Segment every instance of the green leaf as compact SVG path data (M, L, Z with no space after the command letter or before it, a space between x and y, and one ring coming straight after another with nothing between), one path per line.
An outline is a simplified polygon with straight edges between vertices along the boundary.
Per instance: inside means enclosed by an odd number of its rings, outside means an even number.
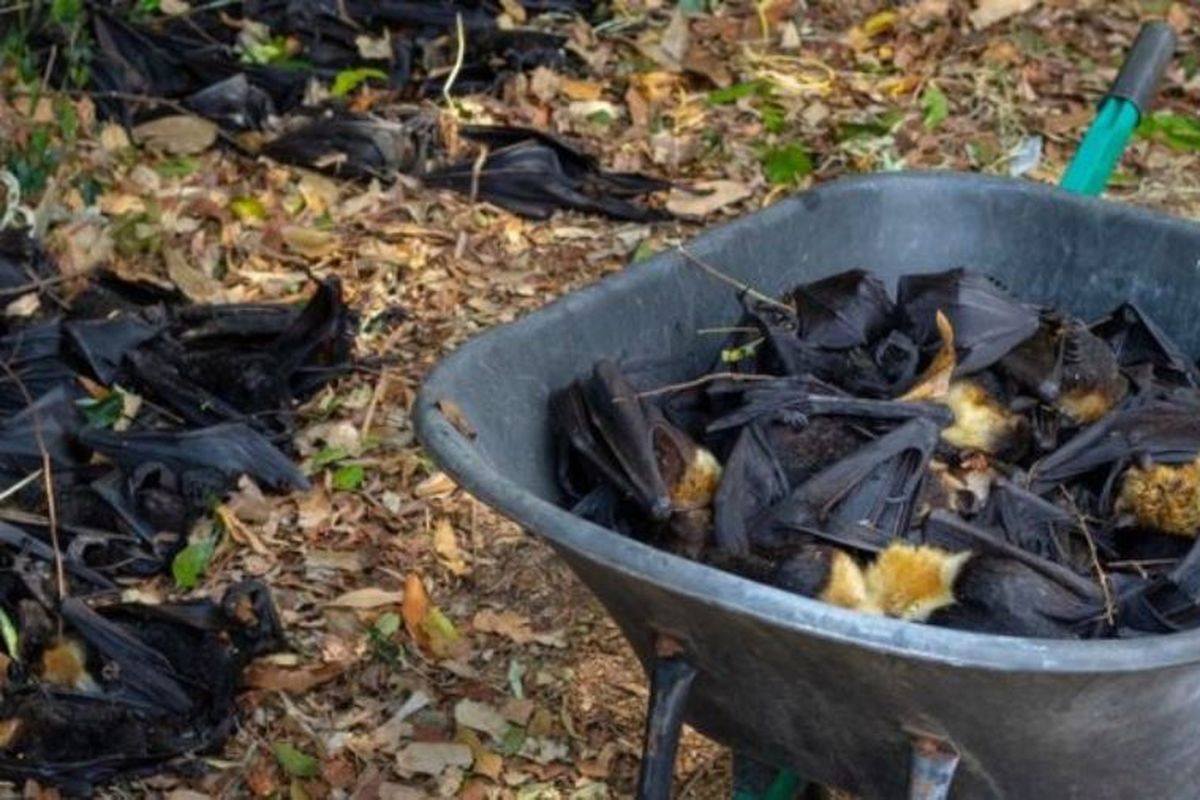
M394 635L399 629L401 622L400 616L393 612L387 612L379 617L376 621L373 627L375 632L384 637L389 637Z
M332 97L344 97L352 92L369 79L374 79L386 82L389 78L385 72L377 68L364 67L360 68L343 70L336 75L331 90Z
M753 358L759 347L764 343L765 339L759 338L737 347L723 349L720 354L720 358L723 363L736 363L748 359Z
M53 0L51 7L51 19L57 23L73 23L79 19L82 12L83 3L82 0Z
M921 97L921 105L924 112L924 125L926 129L931 130L935 129L949 116L949 105L946 96L934 83L928 83Z
M609 126L615 121L613 115L606 110L600 109L588 115L587 120L592 123L603 126Z
M350 455L347 451L341 448L326 447L318 452L313 458L313 466L318 469L345 459Z
M195 172L199 165L195 159L186 156L182 156L177 158L164 161L156 165L155 169L162 177L175 178L185 177Z
M272 745L272 750L279 764L289 776L302 779L316 777L319 771L319 765L316 759L304 753L289 743L285 742L278 742Z
M365 475L364 468L360 465L347 465L341 467L334 471L332 478L332 484L335 489L341 491L354 491L360 488L364 481Z
M287 39L282 36L275 36L265 41L250 43L245 49L241 56L241 62L262 65L275 64L288 58L287 45Z
M764 129L769 133L777 134L783 132L786 126L786 112L784 108L773 104L765 104L758 110L763 123Z
M524 729L516 725L512 725L506 730L498 748L501 754L507 757L513 756L520 752L524 744L526 737L526 733Z
M1140 137L1163 142L1173 149L1180 152L1200 152L1200 119L1193 117L1167 112L1158 112L1144 119L1137 129L1137 133Z
M99 428L111 428L121 419L125 404L124 394L118 390L110 390L107 394L99 398L78 400L77 404L82 411L89 425Z
M707 95L708 102L712 105L729 105L742 98L754 96L766 96L770 91L770 84L766 81L759 80L735 84L721 89L714 90Z
M75 107L69 100L60 99L55 101L55 114L63 139L69 144L74 143L78 136L79 122Z
M15 661L20 662L20 646L17 628L7 613L0 609L0 635L3 639L5 647L10 657Z
M810 174L813 169L812 161L806 149L799 142L768 149L763 155L761 161L764 174L769 182L776 185L785 185L794 183L801 178Z
M649 240L642 240L637 246L632 256L632 261L635 263L646 260L655 255L656 251L655 247L651 244Z
M890 135L903 118L903 113L899 109L894 109L862 122L845 122L838 125L836 137L840 143L851 139L880 137Z
M216 549L217 537L214 536L192 542L177 554L172 563L172 573L177 587L185 590L195 588L207 568Z
M261 220L266 218L267 212L263 203L257 198L250 196L242 196L231 201L230 208L237 218L244 222L254 220Z
M708 0L680 0L678 6L679 10L685 14L705 14L708 10Z

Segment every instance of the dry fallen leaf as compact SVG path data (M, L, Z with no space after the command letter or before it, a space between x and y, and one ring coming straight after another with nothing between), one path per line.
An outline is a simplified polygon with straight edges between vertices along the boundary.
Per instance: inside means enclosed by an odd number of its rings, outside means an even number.
M454 718L456 723L461 726L476 731L487 734L494 740L498 742L502 741L510 726L508 722L498 710L488 704L474 701L469 699L462 699L454 706Z
M284 668L261 660L250 665L244 673L243 679L245 684L251 688L300 694L336 678L346 669L345 665L337 664L327 664L311 665L295 669Z
M1037 4L1039 0L978 0L976 9L969 14L970 23L977 29L983 29L1017 14L1030 10Z
M453 401L448 399L442 399L437 402L437 407L450 423L453 426L466 438L474 438L477 434L475 429L470 423L459 405Z
M304 531L314 531L325 528L333 517L333 509L329 496L324 487L318 484L309 492L300 496L297 500L297 524Z
M408 745L397 754L395 765L397 771L404 776L410 776L415 774L438 776L448 769L454 767L468 768L472 763L472 753L469 746L457 743L415 742Z
M189 261L182 251L172 246L163 249L163 257L168 275L172 281L189 300L198 303L208 303L220 299L222 293L220 284Z
M701 217L745 199L753 194L752 187L739 181L729 180L715 180L696 183L693 187L695 191L689 191L679 188L672 188L667 203L667 210L681 217Z
M331 607L338 607L358 609L370 609L392 605L405 604L408 593L403 591L389 591L376 587L366 587L345 593L325 604Z
M489 750L480 740L477 734L472 730L459 730L455 739L471 748L473 759L473 772L486 777L494 781L499 780L504 764L503 758L498 754Z
M450 476L439 470L417 484L413 491L415 497L423 499L451 493L458 487Z
M288 248L300 255L312 258L318 258L329 255L337 249L338 243L336 235L328 231L297 225L287 225L281 229L280 234Z
M409 635L420 645L423 640L427 642L428 636L423 630L422 625L429 611L431 604L423 582L420 576L415 573L410 573L406 578L402 601L402 617Z
M532 631L529 619L513 611L496 611L485 609L478 612L472 620L472 627L477 631L505 636L517 644L526 644L532 642L553 647L564 647L565 645L561 632L539 633Z
M132 131L136 141L146 147L175 155L190 155L199 153L205 150L215 142L218 134L218 127L210 121L197 116L180 114L161 117L137 126Z
M444 516L434 522L432 536L434 550L438 557L440 563L454 575L460 577L469 573L470 569L463 557L459 549L454 529L449 519Z

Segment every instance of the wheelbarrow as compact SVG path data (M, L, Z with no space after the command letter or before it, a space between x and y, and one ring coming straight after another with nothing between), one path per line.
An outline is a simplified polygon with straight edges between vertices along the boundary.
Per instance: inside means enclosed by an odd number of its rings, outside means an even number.
M787 796L805 779L871 798L1179 798L1200 797L1200 631L1135 640L1059 641L976 634L854 613L751 581L663 552L580 519L559 506L547 398L603 358L662 357L675 365L678 382L706 373L720 346L695 335L697 329L736 322L742 309L728 288L697 272L679 253L667 252L563 298L515 323L486 332L453 352L429 375L415 404L417 434L436 462L468 492L547 541L611 613L649 673L652 687L638 797L666 797L681 722L781 773L772 791ZM1016 288L1022 298L1061 305L1087 318L1130 298L1148 310L1186 349L1200 352L1200 225L1086 196L1101 189L1174 47L1169 31L1145 29L1128 63L1064 182L1072 191L1031 182L946 172L876 174L822 185L713 230L687 245L690 254L769 294L849 268L868 267L892 284L901 274L970 265ZM451 400L477 433L468 439L438 408Z

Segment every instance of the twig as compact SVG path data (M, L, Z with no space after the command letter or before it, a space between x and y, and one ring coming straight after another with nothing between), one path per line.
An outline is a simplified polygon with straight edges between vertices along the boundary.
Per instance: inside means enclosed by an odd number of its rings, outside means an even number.
M386 390L390 375L388 370L384 369L381 373L366 409L363 422L360 431L360 440L365 440L370 431L378 404Z
M1066 499L1075 515L1088 547L1090 558L1098 580L1103 595L1105 607L1105 620L1110 625L1115 623L1115 603L1112 596L1107 576L1101 564L1096 546L1085 518L1070 494L1065 488L1060 487L1063 495Z
M471 203L475 203L477 201L479 186L479 180L489 153L489 149L486 144L480 147L480 151L472 166L471 181L471 185L469 198Z
M665 386L639 393L635 396L639 398L646 398L679 391L683 391L720 380L743 381L748 382L777 380L777 376L746 373L722 372L724 373L712 373L690 381Z
M686 260L712 277L737 289L741 292L761 302L786 311L790 314L794 314L795 310L791 306L754 289L748 285L741 282L721 272L697 257L682 245L678 245L677 250Z
M39 412L26 386L6 360L0 360L0 367L15 383L31 413L31 418L35 440L41 456L42 467L41 472L44 482L44 489L46 494L48 529L54 556L58 598L61 603L66 597L67 593L65 572L58 533L57 516L51 459L44 440Z
M42 475L42 470L39 469L24 478L19 480L7 488L0 492L0 502L3 502L20 491Z
M41 291L50 286L55 286L66 282L70 280L70 276L60 275L47 278L33 280L27 283L11 287L0 288L0 297L17 296L25 294L31 291Z
M458 77L463 65L465 57L465 30L461 12L456 14L456 35L457 49L455 61L451 71L443 87L442 93L448 107L455 108L451 93L452 88Z
M702 328L697 330L697 335L731 334L736 333L760 333L759 329L752 327L742 327L734 326L732 327L718 327Z

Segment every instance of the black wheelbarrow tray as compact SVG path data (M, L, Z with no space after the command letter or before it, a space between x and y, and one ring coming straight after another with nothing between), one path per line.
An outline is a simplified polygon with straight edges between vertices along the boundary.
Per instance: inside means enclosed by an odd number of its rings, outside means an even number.
M955 798L1200 798L1200 630L1134 640L1058 641L973 634L849 612L676 557L577 518L559 505L547 411L548 394L586 373L601 358L661 356L677 359L680 382L710 370L720 345L696 330L735 323L742 314L734 292L669 251L565 297L517 322L486 332L455 351L429 375L414 411L420 439L437 463L473 495L547 541L603 603L648 668L654 665L657 636L673 637L697 670L683 717L707 736L757 759L868 798L902 797L921 794L921 752L932 737L960 756L948 795ZM1024 181L950 173L898 173L849 179L814 188L705 234L686 246L692 254L742 282L770 294L849 268L869 268L893 283L900 274L968 266L994 275L1023 299L1058 303L1088 319L1130 299L1142 306L1190 353L1200 350L1200 225ZM443 399L458 406L477 434L468 439L438 410Z

